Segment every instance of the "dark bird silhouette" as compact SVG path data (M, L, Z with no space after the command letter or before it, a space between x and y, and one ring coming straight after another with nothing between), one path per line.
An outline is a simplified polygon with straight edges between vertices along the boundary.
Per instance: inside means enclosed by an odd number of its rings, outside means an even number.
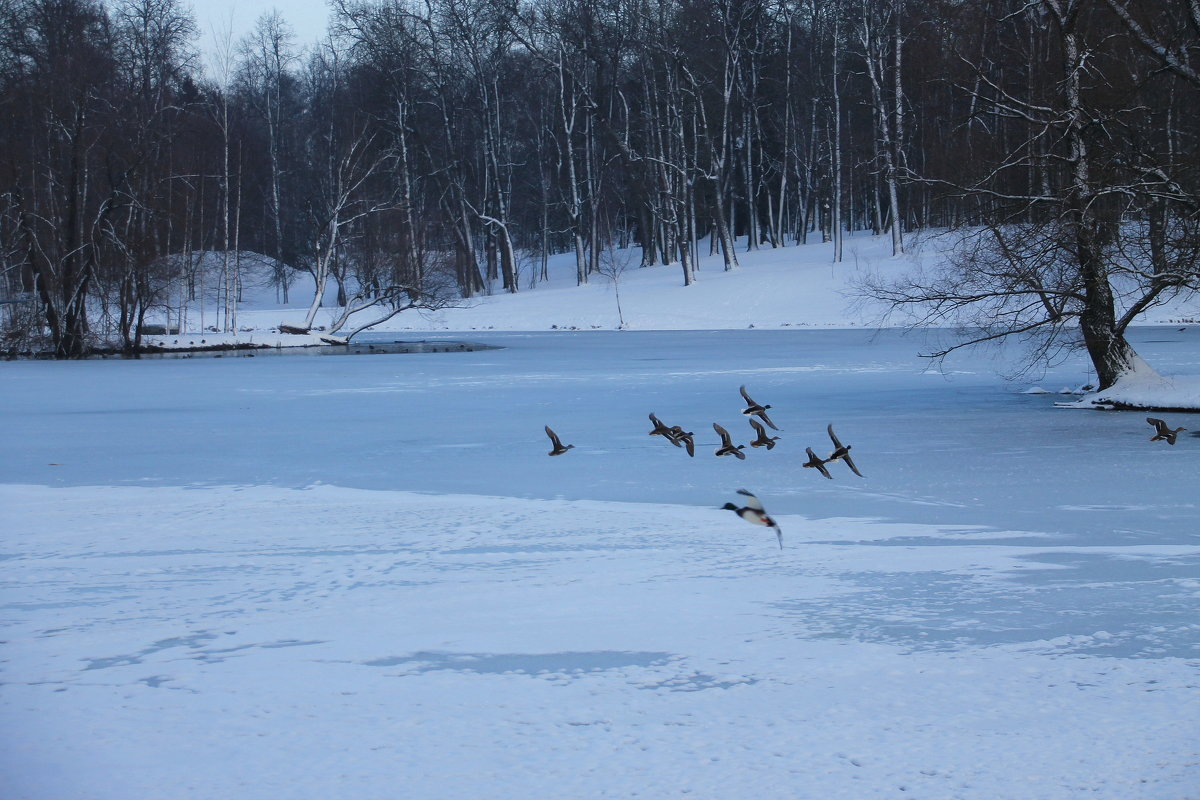
M653 428L648 435L653 436L657 435L662 436L676 446L680 445L671 429L659 420L654 413L650 413L649 418L653 424Z
M741 413L749 417L757 416L771 428L775 430L780 430L771 420L765 411L773 406L769 405L762 405L757 403L747 394L745 386L743 384L739 389L740 393L748 406Z
M842 444L834 432L832 424L827 427L827 431L834 445L834 450L829 457L824 460L827 464L841 460L845 462L852 472L860 477L863 477L851 458L849 454L851 446Z
M563 445L559 437L549 426L545 426L545 431L553 445L552 450L547 453L551 456L557 456L567 452L567 450L574 448L574 444Z
M780 549L783 549L782 540L782 533L777 523L766 513L762 503L756 496L744 489L738 489L738 493L746 497L745 505L740 507L732 503L726 503L721 510L731 510L743 519L751 523L766 526L775 530Z
M827 478L833 480L831 475L825 466L826 461L819 458L813 451L810 446L806 451L810 459L801 466L807 468L814 468Z
M731 438L727 430L717 423L713 423L713 427L720 436L723 444L715 451L715 455L720 456L727 456L732 455L741 460L745 460L745 455L741 452L746 445L733 445Z
M773 448L780 437L776 436L768 436L765 427L755 419L751 417L748 421L757 433L757 438L750 443L751 446L756 448L761 447L765 447L769 450Z
M670 432L673 439L677 446L682 445L686 450L689 456L694 457L695 449L693 436L693 432L685 432L680 425L670 427Z
M1167 425L1163 420L1157 418L1147 417L1147 422L1155 427L1155 435L1151 437L1150 441L1166 440L1170 445L1176 444L1177 434L1188 429L1182 427L1171 429Z
M694 446L693 433L685 431L680 425L667 426L658 419L652 412L649 417L654 426L649 435L660 435L677 447L685 447L690 457L694 457Z

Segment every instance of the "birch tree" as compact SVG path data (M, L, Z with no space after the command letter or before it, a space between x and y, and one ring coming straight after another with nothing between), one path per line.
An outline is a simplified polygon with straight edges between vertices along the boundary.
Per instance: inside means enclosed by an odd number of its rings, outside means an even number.
M831 26L830 65L829 70L829 97L830 117L829 136L831 196L830 203L831 207L829 223L833 245L833 263L840 263L843 258L843 150L841 85L844 78L842 71L842 31L840 15L835 8Z
M273 263L273 280L284 304L288 304L291 275L285 260L284 217L284 173L285 109L289 108L288 93L294 82L291 72L299 58L295 50L295 33L277 9L262 15L256 20L254 28L240 43L239 81L251 108L256 112L266 130L266 151L268 166L268 205Z
M872 113L876 129L875 140L880 172L888 203L888 225L893 255L901 255L904 251L899 193L899 178L904 116L904 96L901 81L903 38L900 32L903 0L862 0L858 36L861 53L870 87Z
M379 143L379 136L361 115L356 115L344 96L346 88L340 57L329 41L311 57L307 76L310 113L306 134L308 170L306 209L307 228L310 239L307 265L314 282L314 296L304 323L305 330L311 328L322 305L332 276L338 280L341 305L345 305L345 276L337 272L345 238L364 218L395 207L391 195L372 193L370 184L381 176L395 153Z

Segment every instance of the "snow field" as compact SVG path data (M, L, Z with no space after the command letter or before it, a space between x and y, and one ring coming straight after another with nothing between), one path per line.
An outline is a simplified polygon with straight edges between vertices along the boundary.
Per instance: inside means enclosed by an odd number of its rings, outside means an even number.
M822 618L861 593L847 573L957 575L996 606L1020 596L1012 568L1031 552L1021 545L888 546L893 539L940 535L924 526L780 515L787 549L777 551L771 534L718 510L641 504L413 494L320 486L298 490L255 487L58 489L5 485L0 494L14 530L5 574L22 586L19 603L9 594L5 718L23 736L10 738L1 772L18 797L598 797L681 796L1007 798L1185 798L1196 773L1196 664L1177 659L1120 659L1060 652L1054 642L919 648L821 634ZM1198 548L1129 548L1128 558L1195 555ZM912 619L922 611L908 603L873 613Z

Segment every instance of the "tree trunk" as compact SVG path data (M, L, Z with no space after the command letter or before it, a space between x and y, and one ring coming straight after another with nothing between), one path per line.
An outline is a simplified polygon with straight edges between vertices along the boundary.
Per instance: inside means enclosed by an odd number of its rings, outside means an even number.
M833 262L840 263L843 259L842 202L841 102L839 84L839 43L840 35L836 20L833 29L831 76L832 110L831 162L832 200L831 216L829 221L830 233L833 243Z
M892 234L893 256L904 253L903 230L903 216L900 208L898 172L904 164L903 152L905 130L904 117L904 98L902 76L902 56L904 40L901 34L901 27L904 10L904 0L896 0L893 12L893 98L894 106L891 145L889 156L887 179L889 195L889 202L893 217L892 224Z
M1136 354L1118 326L1113 291L1103 252L1103 228L1106 223L1099 215L1096 191L1091 173L1091 158L1085 133L1092 120L1082 103L1081 76L1084 66L1076 28L1079 10L1078 0L1045 0L1047 8L1052 12L1060 26L1066 73L1064 87L1071 182L1066 210L1069 222L1074 228L1074 254L1082 281L1084 298L1080 321L1082 337L1096 372L1100 390L1107 389L1135 367Z

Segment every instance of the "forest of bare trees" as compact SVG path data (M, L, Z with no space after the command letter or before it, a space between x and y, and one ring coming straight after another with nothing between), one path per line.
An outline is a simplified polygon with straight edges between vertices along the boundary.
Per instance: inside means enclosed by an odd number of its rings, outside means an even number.
M925 321L975 325L977 339L1025 335L1047 351L1082 341L1106 386L1134 363L1124 330L1149 305L1197 286L1200 245L1200 7L1192 0L569 0L333 0L329 35L316 46L299 47L283 12L264 15L245 39L228 43L204 71L195 51L198 27L180 0L0 0L0 291L8 350L44 341L58 357L79 356L100 345L136 349L145 318L169 315L197 292L214 291L223 301L215 326L236 330L241 252L268 257L279 293L312 297L311 326L325 287L335 287L345 324L356 311L370 319L488 291L520 292L543 278L550 254L573 253L580 284L601 271L612 246L640 248L642 265L675 264L685 285L695 280L698 257L720 252L726 269L738 268L737 251L830 240L839 261L843 234L860 229L888 235L897 254L920 229L959 227L973 232L939 270L865 288Z

